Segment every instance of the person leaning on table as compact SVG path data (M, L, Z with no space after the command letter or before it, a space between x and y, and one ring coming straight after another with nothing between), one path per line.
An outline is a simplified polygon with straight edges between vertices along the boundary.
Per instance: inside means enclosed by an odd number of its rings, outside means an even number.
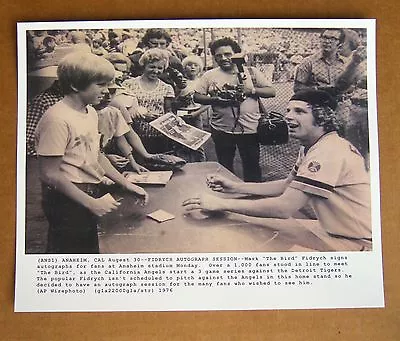
M229 211L251 216L287 219L309 202L317 214L320 226L312 231L329 244L333 250L370 250L372 242L369 175L365 168L362 156L352 144L338 135L337 130L338 126L335 113L336 103L328 93L320 90L306 89L295 93L288 103L286 116L290 136L299 140L302 146L296 163L286 179L261 184L236 182L224 178L218 175L212 175L207 178L209 187L215 191L258 195L266 197L258 200L224 199L209 194L191 198L183 202L186 211L200 209L210 211Z

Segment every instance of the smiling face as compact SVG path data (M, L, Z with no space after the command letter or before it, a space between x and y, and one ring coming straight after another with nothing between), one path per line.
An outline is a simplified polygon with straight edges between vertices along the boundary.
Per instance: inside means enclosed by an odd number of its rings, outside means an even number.
M143 76L144 76L149 79L153 80L158 79L160 75L164 72L165 64L165 62L161 60L157 61L154 61L146 63L144 67Z
M285 117L287 121L289 128L289 133L290 137L296 138L304 145L310 145L314 143L318 138L324 134L324 128L316 124L314 117L312 113L312 107L309 103L302 101L297 100L293 100L288 103L287 110Z
M232 62L232 57L234 54L232 47L228 45L229 46L222 46L216 49L215 51L214 58L216 62L221 69L225 71L229 71L233 69L234 68L234 64Z

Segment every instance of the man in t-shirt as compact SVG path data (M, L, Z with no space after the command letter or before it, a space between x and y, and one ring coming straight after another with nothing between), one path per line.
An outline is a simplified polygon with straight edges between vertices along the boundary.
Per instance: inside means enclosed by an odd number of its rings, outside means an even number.
M210 43L210 51L219 67L207 71L198 81L195 89L194 100L199 103L212 106L212 112L210 124L212 129L212 138L214 142L218 161L225 167L233 172L233 162L237 146L242 160L244 181L253 182L261 182L261 171L259 163L259 157L260 149L257 136L257 128L260 114L258 98L275 97L275 91L259 70L243 67L243 72L239 73L238 68L231 58L236 54L241 53L241 48L232 38L223 38ZM226 94L232 94L234 98L226 98ZM241 93L242 97L238 99L235 94ZM238 89L237 93L229 89Z
M293 96L289 102L286 115L290 136L299 140L302 145L297 162L286 179L259 184L235 182L216 175L207 177L209 186L216 191L257 195L267 197L257 200L223 199L209 195L186 200L183 204L188 211L199 209L214 211L228 211L252 216L287 219L309 202L314 209L321 227L312 230L334 250L363 250L371 248L372 236L371 224L369 175L365 168L363 158L354 146L336 133L338 125L335 111L336 103L329 94L323 91L309 89L300 91Z

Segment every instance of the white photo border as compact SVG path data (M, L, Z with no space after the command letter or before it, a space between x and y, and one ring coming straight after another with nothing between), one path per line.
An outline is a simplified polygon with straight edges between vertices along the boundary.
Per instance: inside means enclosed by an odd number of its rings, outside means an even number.
M26 22L17 24L18 58L18 117L17 160L16 261L15 311L154 311L199 310L235 310L341 308L384 307L381 237L378 131L376 79L376 32L374 19L191 19L189 20L142 20L90 21ZM336 256L350 256L354 266L353 270L358 278L351 285L328 283L313 288L297 287L295 289L277 288L266 294L267 289L261 287L238 291L231 288L222 290L217 288L208 292L198 289L193 291L186 289L161 298L160 295L135 297L120 296L97 296L93 294L71 298L67 295L49 299L40 296L33 284L36 272L35 267L39 258L46 258L48 255L25 255L26 149L27 60L26 35L27 30L66 29L97 29L152 28L150 27L169 28L324 28L363 28L367 29L368 73L368 107L370 150L371 198L373 237L373 251L364 253L334 252ZM180 256L201 257L208 254L180 254ZM288 253L280 252L279 256L303 255L301 253ZM247 256L269 256L270 253L252 253ZM229 256L233 254L213 254L209 257L220 256ZM117 258L121 258L132 255L113 255ZM163 257L176 256L175 254L162 254ZM97 256L89 255L91 261ZM51 255L52 258L63 257Z

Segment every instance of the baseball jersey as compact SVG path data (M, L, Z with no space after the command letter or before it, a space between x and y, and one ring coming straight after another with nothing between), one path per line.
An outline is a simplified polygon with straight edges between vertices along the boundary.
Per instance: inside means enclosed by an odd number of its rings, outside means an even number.
M348 141L338 136L337 132L331 132L324 135L307 151L301 146L298 159L292 171L294 178L289 187L300 190L311 195L310 200L322 227L330 234L351 238L371 238L370 185L369 175L365 168L364 161L357 149Z

